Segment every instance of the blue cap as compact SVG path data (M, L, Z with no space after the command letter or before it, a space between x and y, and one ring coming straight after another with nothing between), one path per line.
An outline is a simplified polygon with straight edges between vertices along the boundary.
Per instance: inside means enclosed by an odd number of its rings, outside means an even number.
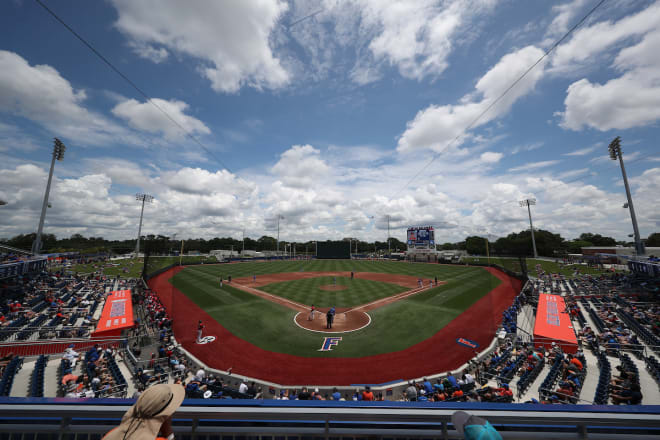
M502 440L501 436L489 422L479 417L471 415L463 411L456 411L452 416L452 423L457 431L467 440Z

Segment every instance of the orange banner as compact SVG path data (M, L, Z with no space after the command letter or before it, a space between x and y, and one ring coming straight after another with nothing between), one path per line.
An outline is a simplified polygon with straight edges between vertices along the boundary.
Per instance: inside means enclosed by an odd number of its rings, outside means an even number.
M554 342L562 347L565 352L571 353L575 353L577 349L577 340L569 314L566 310L566 306L564 300L561 296L548 294L540 294L539 299L534 332L535 345L548 347Z
M100 318L96 329L92 336L96 337L98 336L119 335L121 329L132 327L134 323L132 307L131 290L111 291L107 298Z

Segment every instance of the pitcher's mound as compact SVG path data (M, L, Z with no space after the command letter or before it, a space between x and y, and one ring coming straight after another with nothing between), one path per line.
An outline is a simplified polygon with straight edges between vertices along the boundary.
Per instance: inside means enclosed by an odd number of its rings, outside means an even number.
M326 310L314 312L314 319L310 319L310 312L300 312L294 316L294 320L298 326L311 331L330 333L338 333L354 331L361 329L369 325L371 321L370 317L366 312L358 311L353 311L343 312L338 309L331 328L327 328Z
M349 287L342 285L323 285L319 287L319 289L329 291L338 291L345 290Z

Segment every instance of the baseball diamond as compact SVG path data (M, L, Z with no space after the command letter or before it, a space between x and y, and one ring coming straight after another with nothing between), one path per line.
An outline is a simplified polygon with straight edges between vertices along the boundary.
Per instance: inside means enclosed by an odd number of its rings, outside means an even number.
M459 366L475 355L471 349L447 342L463 337L488 346L505 309L520 289L520 282L495 269L420 263L336 260L314 260L308 261L266 262L198 266L172 269L151 279L149 284L157 292L168 309L174 311L174 333L185 348L208 365L223 370L233 366L233 372L278 383L310 383L345 385L359 381L365 383L379 383L443 371ZM211 334L218 335L215 342L200 346L191 339L188 323L203 318ZM320 351L325 336L342 335L341 343L326 351ZM332 330L326 328L326 313L333 306L336 312ZM232 282L219 286L218 279L221 274L232 274ZM343 286L344 290L325 290L328 285ZM308 320L312 304L316 309L314 320ZM437 277L438 285L430 282Z

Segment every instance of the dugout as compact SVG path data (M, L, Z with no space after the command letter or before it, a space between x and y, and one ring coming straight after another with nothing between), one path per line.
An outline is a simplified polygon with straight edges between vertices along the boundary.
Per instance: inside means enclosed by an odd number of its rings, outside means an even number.
M316 258L321 259L351 259L350 250L350 241L318 241L317 244L316 254Z

